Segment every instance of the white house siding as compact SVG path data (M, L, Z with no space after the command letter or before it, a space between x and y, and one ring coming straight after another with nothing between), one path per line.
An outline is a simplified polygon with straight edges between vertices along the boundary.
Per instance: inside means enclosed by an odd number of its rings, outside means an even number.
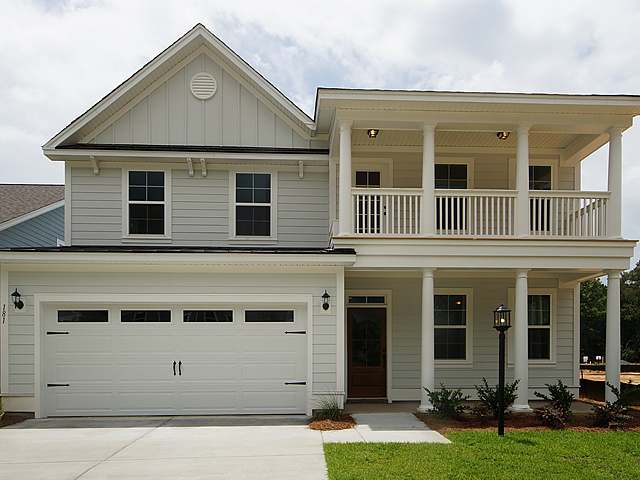
M283 269L272 274L273 269L239 267L220 273L203 273L202 269L195 271L158 271L146 273L103 271L99 272L77 271L55 271L50 268L45 271L9 271L8 284L10 289L18 286L26 307L21 310L11 309L8 315L8 365L3 365L3 374L8 374L8 388L2 393L11 396L31 396L35 394L35 382L34 294L86 295L89 302L92 295L109 295L108 303L118 306L126 304L121 295L140 295L153 294L176 300L172 303L183 305L179 297L186 295L253 295L257 294L274 295L313 295L313 303L307 325L313 336L311 349L308 353L312 368L313 393L324 394L338 391L337 378L337 320L335 307L326 312L321 307L322 295L326 289L332 298L336 298L336 273L312 268L291 270ZM252 303L251 307L268 308L264 305ZM201 302L207 304L206 298Z
M230 171L209 168L206 178L199 174L190 177L186 168L171 169L171 244L181 246L230 246L229 231ZM328 244L328 172L321 167L307 168L301 180L297 168L277 171L277 246L307 248L325 248ZM72 167L71 172L71 245L122 245L123 185L122 168L101 168L98 176L90 168ZM159 166L134 164L131 168L160 168Z
M389 312L391 335L391 399L419 400L421 367L421 278L398 278L360 277L346 276L346 290L358 294L366 294L367 290L391 290L392 303ZM447 365L435 363L435 385L442 383L447 387L462 387L465 393L475 394L474 385L479 385L483 376L491 384L497 382L498 368L498 336L493 327L493 312L501 303L508 304L509 290L515 287L514 280L505 278L447 279L435 279L435 289L473 289L473 315L472 319L473 345L473 364ZM529 389L543 389L545 384L561 378L566 385L573 386L573 345L574 339L573 324L573 289L557 289L557 280L529 279L529 288L556 289L556 337L555 341L556 363L546 365L531 365L529 369ZM513 366L507 357L506 379L513 381Z
M36 247L57 246L57 239L64 240L64 205L55 209L24 221L20 223L0 231L0 248L15 247Z
M264 99L259 99L226 71L207 54L203 53L177 67L169 77L159 81L146 93L140 96L115 115L115 120L102 126L91 135L87 143L106 144L200 145L296 148L310 148L311 141L286 123ZM211 73L217 82L217 91L211 99L201 100L190 93L190 82L194 75L201 72Z

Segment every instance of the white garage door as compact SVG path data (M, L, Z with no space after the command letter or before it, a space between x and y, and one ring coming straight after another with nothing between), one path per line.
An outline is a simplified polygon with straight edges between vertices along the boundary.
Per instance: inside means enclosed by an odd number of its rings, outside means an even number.
M47 307L44 337L46 367L44 384L46 416L87 415L304 414L306 410L307 388L307 314L305 305L280 305L266 309L247 306L160 307L156 306L91 307L63 305Z

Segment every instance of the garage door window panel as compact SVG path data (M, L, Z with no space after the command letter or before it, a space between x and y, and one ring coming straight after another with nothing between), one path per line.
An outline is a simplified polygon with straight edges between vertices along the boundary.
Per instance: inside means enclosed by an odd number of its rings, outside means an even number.
M58 310L58 322L63 323L106 323L109 321L108 310Z
M245 313L245 322L250 323L290 323L294 322L294 310L247 310Z
M183 323L228 323L233 322L233 310L183 310Z
M171 310L121 310L121 323L167 323L171 322Z

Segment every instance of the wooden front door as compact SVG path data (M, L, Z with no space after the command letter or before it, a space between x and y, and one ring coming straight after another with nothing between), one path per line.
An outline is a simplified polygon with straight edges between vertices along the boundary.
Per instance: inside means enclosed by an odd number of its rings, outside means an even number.
M348 386L347 397L352 398L386 398L386 360L387 356L386 347L386 308L348 308L348 316L347 337L348 345Z

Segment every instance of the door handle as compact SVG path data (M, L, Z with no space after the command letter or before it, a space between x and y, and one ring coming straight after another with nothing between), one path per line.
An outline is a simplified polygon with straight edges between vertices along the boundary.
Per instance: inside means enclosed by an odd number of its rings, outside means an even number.
M174 361L173 364L173 375L176 376L176 361Z
M181 371L181 367L182 363L183 362L179 361L178 366L179 375L181 376L182 375Z

